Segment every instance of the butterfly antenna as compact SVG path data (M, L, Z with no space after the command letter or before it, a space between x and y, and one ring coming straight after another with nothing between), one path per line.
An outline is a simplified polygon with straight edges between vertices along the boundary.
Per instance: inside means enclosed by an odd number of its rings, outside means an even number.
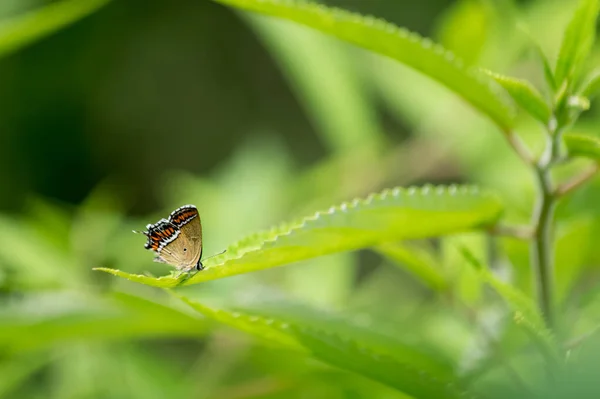
M204 261L205 261L211 258L221 255L227 251L226 249L221 252L213 255L212 255L207 258L204 259Z
M142 234L146 235L146 232L142 231L132 230L132 232L138 234Z

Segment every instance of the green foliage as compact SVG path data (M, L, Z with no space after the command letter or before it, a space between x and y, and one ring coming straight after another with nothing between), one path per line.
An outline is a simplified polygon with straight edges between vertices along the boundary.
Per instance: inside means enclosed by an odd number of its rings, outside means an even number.
M557 61L555 72L555 79L559 87L566 83L570 86L576 81L587 58L594 42L596 31L596 23L600 6L598 0L581 0L578 8L570 22L565 32Z
M53 33L77 21L94 12L109 2L111 0L62 0L8 20L0 21L0 57L3 57Z
M582 86L581 95L587 98L592 99L600 92L600 70L596 69L589 76Z
M184 285L192 284L287 264L337 252L360 249L395 240L424 238L457 232L493 224L499 216L502 208L497 198L487 193L480 193L477 188L460 186L444 187L428 187L387 190L363 200L356 200L351 203L345 203L314 215L270 230L252 235L228 247L225 254L215 257L213 262L206 264L206 270L182 281ZM171 287L179 285L182 279L173 277L153 278L141 275L134 275L111 269L97 268L104 271L138 282L159 287Z
M323 133L330 148L339 153L353 151L371 146L378 147L383 141L383 134L377 124L376 115L365 88L361 86L358 68L352 63L348 48L338 41L301 26L284 21L275 20L250 14L245 14L246 19L269 48L287 77L291 87L296 91L298 99L302 99L307 113ZM308 58L311 62L305 63Z
M479 262L475 256L466 248L462 247L461 252L467 261L475 268L480 279L494 289L494 290L506 303L513 313L513 321L518 325L522 327L531 335L543 354L554 368L561 360L559 347L552 333L547 328L542 315L536 305L523 293L509 284L498 279L492 272Z
M484 71L502 86L509 93L513 100L532 116L544 124L549 122L551 115L551 110L547 103L539 92L535 88L532 84L524 80L505 76L488 71Z
M205 316L240 330L257 336L273 344L278 344L290 349L306 351L318 359L335 366L361 374L388 385L415 397L432 397L455 398L461 397L461 390L455 385L451 368L425 353L421 353L407 345L388 337L375 335L371 329L363 329L348 322L340 326L338 321L330 317L326 318L311 314L300 323L293 321L293 309L285 309L286 315L283 319L277 315L270 315L264 311L259 314L237 311L217 310L181 296L183 301Z
M596 397L599 389L593 373L598 353L598 271L600 250L592 245L598 233L597 186L566 197L595 176L600 158L597 115L591 111L580 124L578 120L600 88L600 74L585 69L600 57L594 43L599 1L581 0L570 21L567 2L488 2L462 0L451 5L432 29L445 47L381 19L302 0L212 0L202 12L228 13L232 8L240 18L229 21L258 36L314 131L279 139L270 122L244 126L248 142L230 142L232 155L205 178L169 169L159 186L164 209L195 202L202 214L204 270L193 274L163 276L168 266L152 262L140 236L129 232L161 216L129 217L123 186L104 182L77 208L34 198L23 204L22 214L0 217L0 397L39 398L153 398L172 397L296 399L305 397L406 399ZM21 61L8 56L100 9L108 0L63 0L27 11L32 2L0 24L0 57L6 57L6 71ZM295 128L270 80L272 70L248 62L234 72L259 75L257 87L275 100L267 110ZM88 93L90 114L101 116L110 109L101 90ZM252 98L252 120L260 117L263 104ZM168 25L148 26L154 41ZM166 166L153 158L151 180ZM17 2L0 4L0 15L8 15ZM516 116L515 105L527 113L541 124ZM576 157L594 165L581 174ZM302 153L315 140L324 150ZM206 56L207 70L224 66ZM223 110L225 123L232 119L233 106ZM553 71L546 54L559 54ZM398 11L402 2L380 2ZM515 26L516 20L525 25L525 36ZM477 182L473 185L444 184L456 181ZM232 89L219 80L218 92ZM357 10L376 3L356 2ZM5 118L10 130L17 118ZM535 51L533 65L525 50ZM222 20L206 29L221 29Z
M564 141L570 156L577 157L585 157L596 161L600 160L600 141L598 138L591 136L587 136L579 134L568 134L564 136Z
M413 33L376 18L366 17L339 9L330 8L301 0L214 0L214 1L246 10L258 12L301 23L382 55L388 56L409 66L440 82L490 118L503 130L510 130L514 124L514 111L512 105L486 80L464 66L454 55L441 47Z
M0 321L3 327L0 333L0 353L13 354L48 348L60 342L68 342L75 339L99 340L121 339L125 337L196 336L206 328L203 321L156 302L146 300L139 297L123 294L117 294L112 298L94 303L87 303L83 298L58 298L67 301L75 301L79 303L78 307L67 306L63 309L57 309L54 314L44 315L30 315L29 306L41 306L44 300L49 301L56 298L42 298L31 304L26 303L4 309L0 314Z
M401 243L385 243L376 247L376 251L393 261L394 264L412 274L430 288L436 291L445 291L448 287L448 279L440 268L438 263L432 256L430 252L425 249L420 248Z

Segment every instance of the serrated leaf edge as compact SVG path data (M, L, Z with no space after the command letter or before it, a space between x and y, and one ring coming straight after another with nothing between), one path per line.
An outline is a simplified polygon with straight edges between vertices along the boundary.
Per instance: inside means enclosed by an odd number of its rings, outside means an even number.
M339 205L330 207L327 211L317 211L313 215L282 224L265 231L254 233L230 245L223 254L215 256L212 261L204 264L206 269L224 266L229 262L241 258L247 254L258 251L284 237L288 236L325 216L330 216L340 212L345 213L358 208L367 207L379 201L384 201L390 197L395 198L403 197L408 198L413 198L417 196L428 197L432 194L439 196L474 196L479 195L483 198L498 198L488 191L483 191L476 185L461 185L437 186L427 184L421 187L413 186L407 188L401 187L386 189L379 193L373 193L363 199L357 198L351 201L344 202ZM146 281L161 282L160 287L170 288L191 283L195 275L188 278L185 274L177 278L170 276L152 277L127 273L116 269L99 267L92 270L103 271L133 281L141 282ZM220 262L213 265L209 264L213 262Z
M466 185L434 186L433 185L425 185L421 187L408 187L410 188L397 187L390 189L386 189L379 193L372 193L364 199L355 198L354 200L344 202L339 205L330 207L327 211L318 211L314 214L297 220L298 221L285 223L268 231L271 238L265 239L258 248L250 249L246 251L242 251L238 256L225 258L226 261L237 259L250 252L258 251L267 244L275 242L280 238L293 234L296 231L304 228L312 222L319 221L322 217L331 215L341 212L345 213L352 210L372 205L376 201L383 201L390 197L398 198L402 195L407 198L417 196L415 195L427 196L432 192L438 196L447 195L453 196L458 195L482 195L482 197L492 197L492 194L481 190L476 186ZM223 256L230 252L233 248L240 247L242 243L250 239L247 237L231 245ZM260 232L255 235L264 237L264 232ZM224 263L212 266L217 267L223 265Z
M464 390L450 380L445 381L435 377L426 371L420 370L406 362L382 352L378 351L367 345L361 344L358 340L342 336L341 334L331 332L318 328L302 326L296 323L275 318L243 312L211 308L179 295L174 295L205 316L227 325L238 330L244 330L233 324L233 320L229 323L216 317L223 315L226 319L239 319L242 323L255 324L273 329L285 333L299 334L299 337L289 337L298 343L292 345L294 349L307 353L312 353L315 357L321 358L309 348L302 344L302 335L310 335L312 339L324 340L322 338L334 339L344 345L352 346L360 354L368 357L377 362L388 361L399 367L419 379L419 383L424 386L435 383L439 388L447 390L456 395L464 394ZM283 343L284 346L290 343Z
M271 5L277 7L286 7L302 11L319 13L332 20L345 21L366 25L381 32L394 35L420 45L426 49L431 49L433 53L439 56L452 67L463 72L488 91L504 110L509 119L514 120L516 116L516 107L511 99L497 83L483 74L475 67L466 67L462 59L441 45L428 38L389 22L382 18L367 14L360 14L337 7L331 7L310 1L302 0L257 0L256 2L265 5ZM483 112L497 123L506 132L510 127L505 125L490 114ZM212 0L216 2L235 7L238 3L228 0ZM240 6L240 8L257 12L262 12L251 7ZM425 75L435 80L450 88L447 84L430 75ZM288 19L303 24L295 19L277 16L281 18ZM368 49L368 46L362 46L355 42L355 44ZM379 51L374 51L380 54L387 55ZM459 92L455 93L466 99ZM269 15L268 11L263 13ZM351 39L347 41L352 43Z

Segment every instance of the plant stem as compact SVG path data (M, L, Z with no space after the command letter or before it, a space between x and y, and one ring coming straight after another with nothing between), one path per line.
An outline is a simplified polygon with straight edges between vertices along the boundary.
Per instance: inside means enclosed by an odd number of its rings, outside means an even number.
M534 274L539 304L549 328L553 330L555 326L554 307L554 297L553 293L554 281L553 236L553 221L556 199L551 176L551 166L559 157L561 138L561 131L551 131L548 140L545 152L536 167L536 176L539 188L539 196L533 216L534 233L531 251L531 262Z
M561 185L556 189L555 194L557 196L563 196L573 191L581 186L585 183L592 179L600 169L600 165L596 163L571 180Z
M529 240L533 238L534 234L533 229L528 226L499 225L495 225L488 230L489 234L496 236L500 236L511 237L516 239L525 240Z
M526 145L522 142L518 135L511 131L507 131L505 134L506 139L515 152L526 164L531 165L535 165L534 159Z
M534 216L536 225L536 230L534 236L532 252L532 265L535 273L537 286L538 300L542 311L550 328L554 327L553 304L553 274L554 270L552 248L552 222L555 204L551 194L542 191ZM546 172L541 172L540 181L548 180L545 176ZM543 186L541 190L546 190Z

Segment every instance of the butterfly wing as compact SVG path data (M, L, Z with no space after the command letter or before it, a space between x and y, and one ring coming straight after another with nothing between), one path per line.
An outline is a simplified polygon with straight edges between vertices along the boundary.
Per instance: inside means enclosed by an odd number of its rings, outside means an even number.
M181 232L180 239L174 241L169 245L174 247L174 252L180 255L181 261L180 268L184 270L190 270L196 267L202 256L202 229L200 217L197 208L192 205L185 205L172 212L169 218L169 222L178 228Z
M172 244L180 238L181 232L178 228L169 221L165 219L162 219L154 224L148 224L146 227L148 231L144 232L148 239L145 248L153 251L158 254L154 261L162 263L167 263L172 265L178 267L179 261L177 254L173 251Z

